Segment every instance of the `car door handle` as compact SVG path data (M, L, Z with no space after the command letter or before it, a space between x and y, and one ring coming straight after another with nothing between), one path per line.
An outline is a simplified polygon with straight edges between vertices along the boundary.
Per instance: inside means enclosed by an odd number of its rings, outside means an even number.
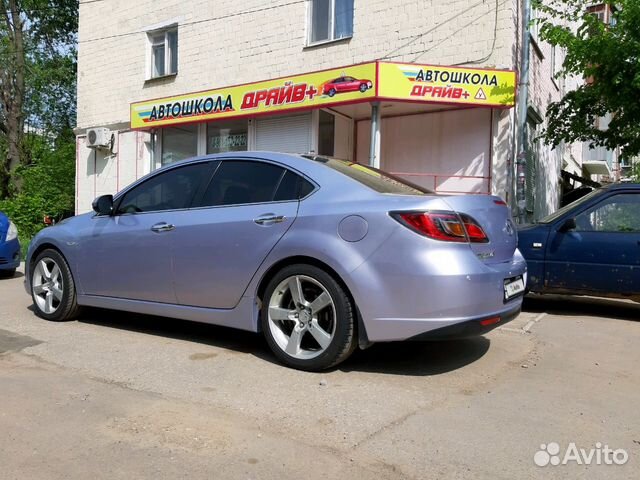
M273 214L266 214L254 219L254 222L259 225L266 226L271 225L277 223L281 223L287 218L284 216L280 216Z
M171 231L175 229L175 225L169 224L165 222L161 222L156 224L151 227L151 230L156 233L166 232Z

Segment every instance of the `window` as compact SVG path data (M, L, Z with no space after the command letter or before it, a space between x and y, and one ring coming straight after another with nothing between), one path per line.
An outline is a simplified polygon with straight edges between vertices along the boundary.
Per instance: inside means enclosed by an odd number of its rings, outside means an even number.
M576 231L587 232L640 232L640 197L636 194L618 194L604 200L595 207L580 214L576 218Z
M335 144L335 116L322 110L319 113L318 151L319 155L334 156Z
M177 27L163 31L156 31L148 34L148 38L150 49L150 69L148 73L148 79L176 74L178 69L178 34Z
M250 161L222 161L207 189L201 202L201 206L218 206L269 202L273 201L276 192L285 173L285 169L269 163Z
M383 193L407 195L416 195L433 194L433 192L422 187L413 184L393 175L384 172L375 168L352 162L326 158L319 156L312 156L302 155L306 158L323 163L329 167L345 175L374 190L379 193Z
M300 176L292 172L287 170L279 185L274 197L274 201L283 201L300 199L305 197L313 191L314 187L312 184Z
M162 144L161 163L164 165L189 158L197 155L198 151L198 126L194 124L174 127L167 127L162 130Z
M248 139L248 124L247 120L233 120L229 121L213 122L207 125L207 154L238 151L246 151Z
M182 209L189 208L200 184L210 167L210 163L197 163L197 164L180 167L158 174L127 192L119 203L117 214L134 213Z
M353 17L354 7L353 0L310 0L309 44L348 38L353 35Z

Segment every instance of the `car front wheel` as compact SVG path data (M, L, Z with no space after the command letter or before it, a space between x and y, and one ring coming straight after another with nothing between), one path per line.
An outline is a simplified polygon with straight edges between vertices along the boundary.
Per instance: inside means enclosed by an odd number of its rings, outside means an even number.
M356 345L356 338L354 328L354 308L350 299L341 285L330 275L321 269L310 265L293 265L283 269L271 279L265 293L261 318L263 331L268 344L274 353L283 363L294 368L310 371L320 371L336 365L345 360L353 351Z
M76 295L75 284L71 272L65 259L60 253L52 249L47 249L38 255L33 265L31 277L31 292L36 314L42 318L52 321L63 321L71 319L78 313L79 308L76 302Z

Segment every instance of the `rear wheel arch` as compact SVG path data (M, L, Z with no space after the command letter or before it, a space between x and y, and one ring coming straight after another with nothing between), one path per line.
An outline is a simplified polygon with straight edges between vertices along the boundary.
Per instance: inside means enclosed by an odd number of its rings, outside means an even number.
M298 264L306 264L314 266L323 270L339 283L346 293L355 309L357 320L355 324L356 333L360 346L363 347L369 344L365 326L362 321L361 315L356 301L350 289L336 270L326 263L313 257L305 256L296 256L288 257L277 262L268 269L263 275L258 285L256 296L261 302L264 301L264 295L268 285L272 278L280 271L288 266ZM259 318L256 318L258 332L261 330L261 323Z

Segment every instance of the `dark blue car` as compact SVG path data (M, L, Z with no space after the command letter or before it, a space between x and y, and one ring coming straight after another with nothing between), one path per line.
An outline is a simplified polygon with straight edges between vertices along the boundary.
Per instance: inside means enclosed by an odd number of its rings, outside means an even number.
M528 263L528 274L527 287L530 292L588 295L640 300L640 184L623 184L610 185L596 190L532 225L524 225L519 228L519 248Z
M18 232L16 227L3 212L0 212L0 277L9 277L14 275L16 269L20 263L20 246L18 238Z

